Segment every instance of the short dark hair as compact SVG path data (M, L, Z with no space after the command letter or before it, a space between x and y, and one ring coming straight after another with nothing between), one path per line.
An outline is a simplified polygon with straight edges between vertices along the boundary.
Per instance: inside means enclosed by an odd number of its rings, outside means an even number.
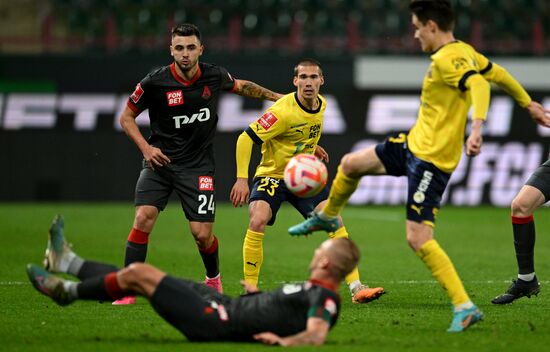
M196 36L200 43L201 39L201 34L197 26L196 26L192 24L186 23L184 24L180 24L173 27L171 31L172 37L177 36L182 36L186 37L189 36Z
M298 66L302 65L303 66L316 66L319 68L319 72L322 77L323 73L322 68L320 62L314 59L310 58L302 58L304 59L300 59L294 68L294 76L297 77L298 73Z
M455 16L450 0L412 0L409 7L411 11L418 19L424 25L430 20L434 21L442 31L452 31L455 23Z

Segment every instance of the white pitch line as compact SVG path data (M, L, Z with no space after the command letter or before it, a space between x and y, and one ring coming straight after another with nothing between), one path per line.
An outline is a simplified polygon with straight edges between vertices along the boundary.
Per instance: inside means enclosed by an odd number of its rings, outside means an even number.
M395 284L410 285L438 284L438 281L434 280L391 280L387 281L374 281L379 285ZM508 284L512 281L510 280L499 281L495 280L473 280L469 281L463 281L463 283L472 284L486 284L490 285L495 284L499 285L504 284ZM300 281L291 281L289 282L285 281L275 282L278 284L300 284ZM541 281L539 279L539 283L544 284L549 284L550 282L549 280L545 280Z
M415 285L434 284L438 284L437 280L391 280L387 281L376 281L379 285L390 284ZM472 284L486 284L490 285L495 284L501 285L502 284L508 284L512 281L508 280L501 281L493 280L474 280L470 281L463 281L463 283ZM16 286L29 285L31 282L11 281L0 281L0 286ZM302 281L280 281L276 284L298 284L302 283ZM547 285L550 284L550 280L539 280L539 283Z
M410 285L419 284L438 284L437 280L392 280L388 281L382 281L378 283L385 284L412 284ZM472 280L468 281L463 281L464 283L473 284L499 284L497 285L509 283L512 281L510 280L506 280L502 281L496 280ZM550 283L548 280L544 281L539 281L539 283L546 284Z
M361 215L355 214L350 214L346 213L343 215L344 221L349 218L354 219L373 220L384 221L395 222L404 221L404 216L398 215L398 214L381 211L371 210L365 210Z

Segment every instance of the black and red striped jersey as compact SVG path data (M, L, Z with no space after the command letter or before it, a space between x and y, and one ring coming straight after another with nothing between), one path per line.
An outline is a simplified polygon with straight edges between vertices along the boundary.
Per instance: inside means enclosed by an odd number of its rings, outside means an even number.
M231 300L227 307L227 321L234 338L245 339L261 332L269 331L281 336L289 336L306 330L308 317L317 317L326 321L332 329L338 319L340 307L340 298L333 288L318 281L313 280L299 284L287 284L276 290L241 296Z
M138 114L147 109L149 110L151 135L148 139L149 144L161 149L163 153L169 157L173 163L196 169L214 169L214 159L212 142L218 121L217 110L218 99L222 91L231 91L235 89L236 82L226 69L213 64L199 63L199 68L195 76L189 82L182 79L176 72L175 63L150 72L138 85L128 100L128 107Z

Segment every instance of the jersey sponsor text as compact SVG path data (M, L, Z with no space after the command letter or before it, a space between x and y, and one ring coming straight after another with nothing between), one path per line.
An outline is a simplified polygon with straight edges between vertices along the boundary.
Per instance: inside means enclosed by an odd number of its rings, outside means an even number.
M166 96L168 104L168 106L175 106L182 105L184 102L182 90L176 90L178 91L174 91L166 92Z
M186 124L190 124L196 121L201 122L202 122L206 121L210 119L210 110L207 108L202 108L198 113L194 113L191 117L185 115L175 116L173 118L175 122L175 128L179 129L180 128L184 125Z
M213 179L211 176L199 176L199 190L202 191L212 191L214 190L214 186Z

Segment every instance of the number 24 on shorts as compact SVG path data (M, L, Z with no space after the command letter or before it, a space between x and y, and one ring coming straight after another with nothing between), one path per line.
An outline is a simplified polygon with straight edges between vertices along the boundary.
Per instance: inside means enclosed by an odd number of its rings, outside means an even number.
M198 199L200 203L198 209L198 214L206 214L209 212L213 214L214 214L215 210L215 206L214 195L210 194L209 198L207 195L203 194L199 194Z

